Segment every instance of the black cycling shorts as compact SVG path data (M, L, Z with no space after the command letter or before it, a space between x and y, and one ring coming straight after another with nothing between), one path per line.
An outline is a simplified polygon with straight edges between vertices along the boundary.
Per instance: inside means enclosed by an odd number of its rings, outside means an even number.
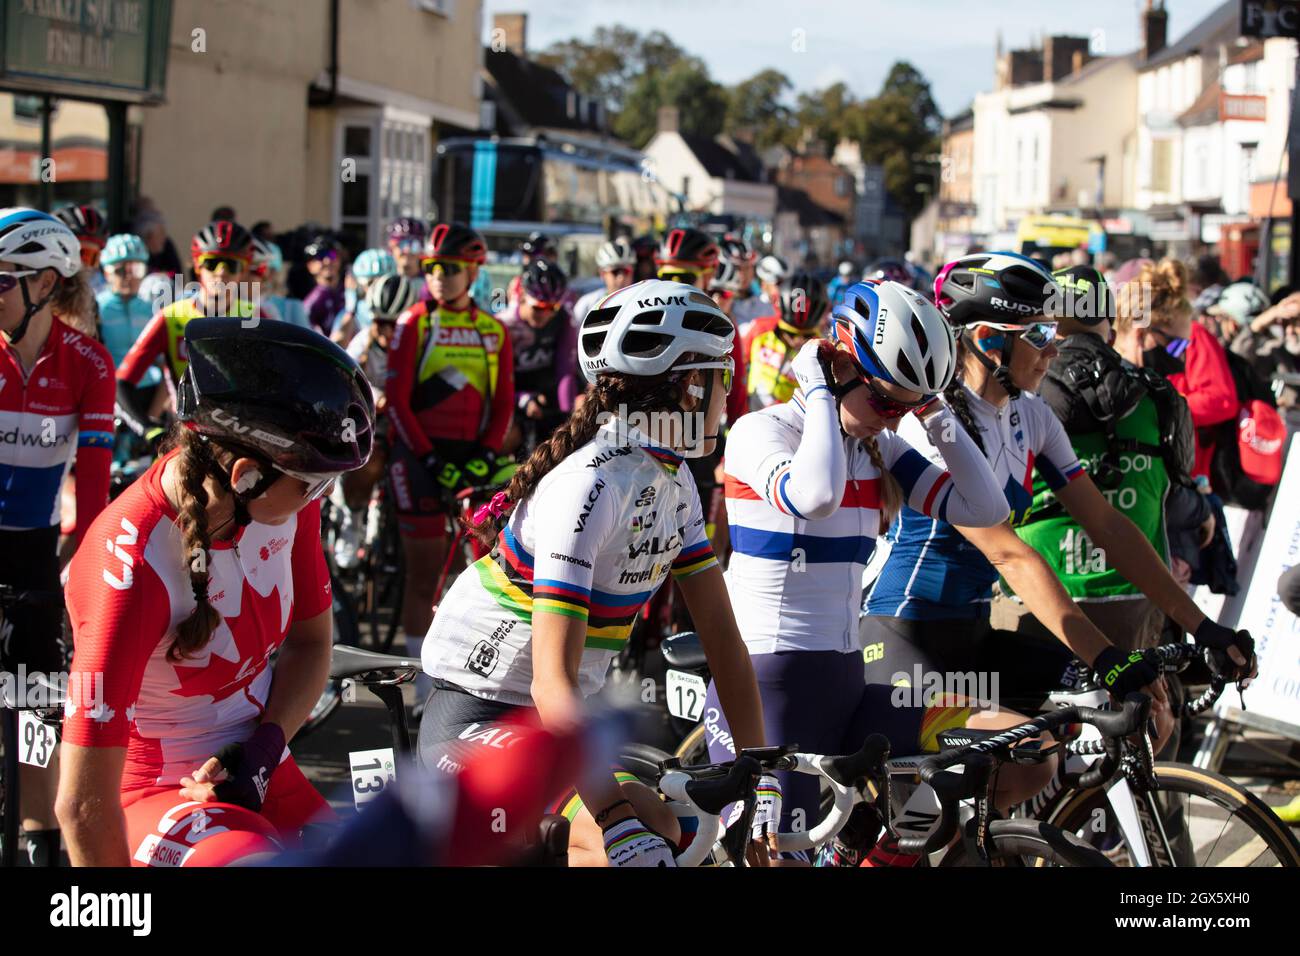
M64 670L62 639L63 611L61 601L0 607L0 669L13 670L21 664L30 672L57 674ZM59 525L47 528L15 531L0 531L0 583L19 589L57 593L61 588L58 555Z
M867 683L895 684L904 678L912 687L927 679L926 675L976 675L982 679L979 686L989 691L985 699L996 701L998 706L1013 709L1043 700L1048 692L1059 688L1073 656L1064 645L1017 632L993 629L986 617L968 619L918 620L866 615L860 619L860 640L863 646Z

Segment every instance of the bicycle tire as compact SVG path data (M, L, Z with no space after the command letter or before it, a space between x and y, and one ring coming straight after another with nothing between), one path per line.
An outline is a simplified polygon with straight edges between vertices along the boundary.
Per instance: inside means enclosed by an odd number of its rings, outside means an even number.
M1170 762L1155 762L1157 792L1184 793L1199 797L1221 808L1252 832L1276 857L1283 867L1300 867L1300 842L1264 801L1227 777L1189 765ZM1061 829L1073 833L1088 827L1096 809L1105 802L1105 792L1100 789L1067 793L1056 804L1046 820Z
M991 865L1013 867L1025 867L1024 857L1030 857L1038 861L1035 865L1051 865L1077 867L1112 867L1113 863L1102 853L1072 834L1039 820L996 820L990 822L988 835L991 846ZM939 865L943 867L975 866L983 864L969 857L964 844L958 843L944 855Z
M659 766L662 761L669 759L672 755L652 745L636 743L627 743L619 751L618 763L622 768L635 775L639 781L651 788L656 790L660 776Z
M705 725L701 722L689 732L678 745L673 755L681 760L683 765L688 766L702 764L709 762Z

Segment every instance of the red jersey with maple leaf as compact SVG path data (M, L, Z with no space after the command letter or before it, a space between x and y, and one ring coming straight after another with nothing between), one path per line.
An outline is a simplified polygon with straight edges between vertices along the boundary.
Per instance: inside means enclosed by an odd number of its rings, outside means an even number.
M267 701L273 676L268 661L294 621L311 619L331 606L332 594L320 539L319 502L315 502L281 525L250 523L231 541L211 543L209 601L222 617L208 645L195 656L175 664L165 657L176 627L195 607L177 515L161 491L162 472L174 453L159 460L96 519L72 561L65 596L74 632L73 693L65 713L63 739L79 746L128 748L122 790L176 783L227 744L249 738Z

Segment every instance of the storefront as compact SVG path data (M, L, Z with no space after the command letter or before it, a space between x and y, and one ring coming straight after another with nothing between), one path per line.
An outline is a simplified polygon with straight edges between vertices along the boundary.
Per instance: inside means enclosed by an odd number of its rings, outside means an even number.
M73 202L97 204L104 210L113 228L121 228L135 185L135 153L127 121L128 106L158 104L164 98L172 0L122 0L94 3L83 0L4 0L0 14L0 206L26 205L48 210Z

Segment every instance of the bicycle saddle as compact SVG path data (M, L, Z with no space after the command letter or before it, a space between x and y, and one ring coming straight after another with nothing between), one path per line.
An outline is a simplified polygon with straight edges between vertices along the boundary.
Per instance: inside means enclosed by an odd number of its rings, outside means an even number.
M374 652L346 645L337 644L332 647L330 670L330 678L335 679L355 677L371 672L422 671L421 661L410 658Z
M696 632L688 631L665 638L661 644L661 652L668 665L674 668L684 670L700 670L707 667L707 662L700 638Z

